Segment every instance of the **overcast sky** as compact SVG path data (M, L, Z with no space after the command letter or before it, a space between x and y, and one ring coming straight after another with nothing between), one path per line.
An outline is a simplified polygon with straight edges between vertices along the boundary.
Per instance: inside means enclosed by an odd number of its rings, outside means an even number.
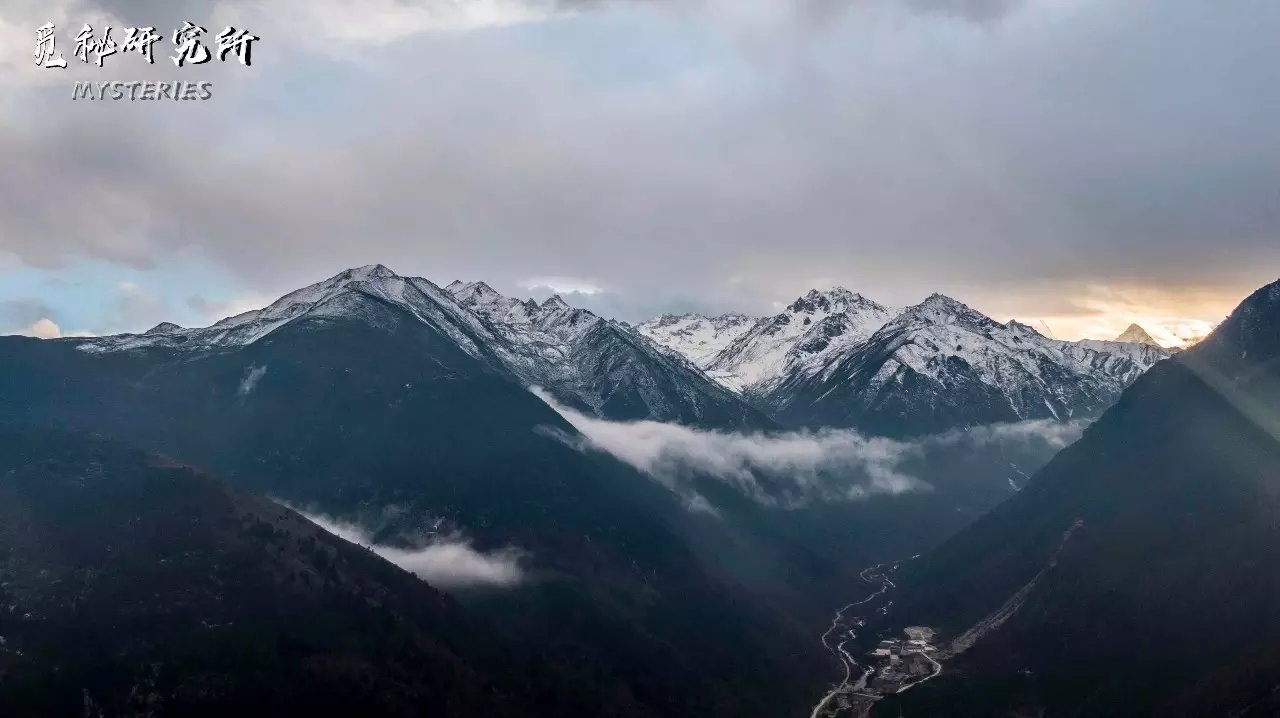
M1136 320L1164 340L1210 327L1248 292L1280 275L1280 3L1268 0L404 0L0 0L0 332L103 333L144 329L162 320L202 325L351 266L375 262L438 282L479 278L512 295L564 291L569 300L630 321L670 311L772 312L809 288L842 285L890 305L912 304L939 290L1002 320L1017 317L1066 338L1112 335ZM250 68L232 62L175 68L169 37L185 18L216 32L230 24L259 35ZM76 80L211 80L215 97L205 103L72 101ZM73 59L75 33L86 22L95 26L154 25L163 36L152 67L137 55L107 57L103 69ZM54 21L66 71L35 67L36 27Z

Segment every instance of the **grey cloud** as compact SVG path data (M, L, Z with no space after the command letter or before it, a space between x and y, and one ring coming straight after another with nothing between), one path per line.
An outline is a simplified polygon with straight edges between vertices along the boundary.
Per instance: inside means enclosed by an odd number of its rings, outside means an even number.
M905 0L906 4L924 11L952 14L975 21L984 22L1000 18L1026 4L1027 0Z
M56 319L56 313L45 301L35 298L17 298L0 301L0 329L7 329L27 327L44 318Z
M167 36L185 20L207 27L210 16L218 7L245 1L243 0L216 0L212 1L208 0L96 0L95 6L129 26L153 26L157 28L158 33Z
M211 301L200 295L189 295L186 300L186 304L188 308L203 315L212 315L219 311L220 307L218 303Z
M1175 0L1071 4L1027 1L989 28L954 18L992 16L1007 2L916 2L904 10L889 1L854 4L783 53L708 57L659 76L612 66L584 37L597 28L588 17L576 37L563 27L557 54L510 33L414 37L373 49L351 63L297 53L258 73L219 81L218 98L202 107L72 107L62 86L23 93L0 120L0 248L43 267L86 255L147 268L177 248L195 246L261 291L281 292L341 265L379 261L428 277L473 276L507 287L538 274L591 276L625 302L666 288L692 304L727 294L785 299L822 277L901 305L937 289L975 298L1002 295L1010 283L1110 281L1261 283L1259 268L1280 260L1280 210L1272 195L1280 182L1280 127L1271 121L1280 93L1269 75L1280 54L1269 29L1280 23L1280 4ZM656 10L638 15L633 52L664 59L671 19ZM717 14L692 12L687 21L714 37ZM339 79L321 82L306 69L319 61Z
M156 323L159 318L170 315L170 307L164 298L136 284L126 282L117 286L113 309L105 325L98 333L138 332L148 329Z

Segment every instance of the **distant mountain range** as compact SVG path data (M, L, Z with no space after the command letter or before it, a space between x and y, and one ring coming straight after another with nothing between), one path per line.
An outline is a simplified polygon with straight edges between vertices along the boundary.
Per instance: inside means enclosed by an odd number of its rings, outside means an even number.
M442 288L426 279L400 276L381 265L351 269L286 295L265 308L225 319L205 328L185 329L166 322L142 334L71 340L88 353L112 353L162 347L187 352L248 346L297 321L359 314L363 296L392 304L440 332L462 352L529 385L543 386L565 405L608 419L667 421L710 428L851 427L875 434L914 435L990 423L1044 418L1061 420L1094 416L1110 405L1127 384L1170 352L1146 341L1058 341L1014 321L1003 325L942 294L905 309L890 308L842 288L807 292L778 315L754 320L739 314L663 316L632 327L568 305L557 295L540 303L503 296L483 282L454 282Z
M454 282L444 290L426 279L399 276L383 265L373 265L345 271L326 280L289 293L267 307L224 319L207 328L185 329L166 322L140 335L128 334L77 341L83 352L106 353L165 348L189 352L249 346L289 325L311 320L328 321L346 317L377 318L365 306L371 301L392 305L435 331L461 351L497 371L516 376L527 384L544 386L566 404L612 419L651 419L717 427L770 428L774 423L734 394L710 380L680 355L649 342L624 326L568 305L557 295L540 304L503 297L482 282Z
M1126 386L1154 364L1172 354L1149 341L1067 341L1054 340L1019 322L1002 324L953 299L936 294L909 308L892 309L839 287L825 292L812 290L777 315L750 322L740 314L706 318L695 315L663 316L638 325L638 332L685 355L715 379L787 426L849 426L876 434L911 435L989 423L1046 418L1058 420L1094 416L1109 406Z

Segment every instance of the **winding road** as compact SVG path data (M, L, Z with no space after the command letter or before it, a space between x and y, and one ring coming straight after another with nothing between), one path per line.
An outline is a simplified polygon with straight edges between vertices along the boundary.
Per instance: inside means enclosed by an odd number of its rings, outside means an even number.
M811 711L810 718L831 718L867 716L871 707L883 695L875 691L887 689L896 677L867 692L868 679L875 673L876 667L859 664L844 646L857 638L857 630L863 628L867 622L864 616L876 612L883 616L887 615L895 602L886 595L897 586L889 577L900 566L900 562L877 564L862 570L859 575L862 581L871 584L879 583L879 588L863 599L850 603L838 610L821 638L822 646L840 661L843 671L843 679L824 695ZM1078 517L1064 532L1044 566L1000 606L950 642L946 648L938 651L927 643L934 636L931 629L920 627L920 631L929 631L917 645L923 649L912 651L912 655L922 657L933 666L929 674L897 687L895 693L901 694L936 677L942 672L943 666L939 659L947 661L964 652L984 636L997 629L1017 612L1043 576L1055 568L1059 557L1075 533L1084 526L1084 521ZM864 609L859 616L847 616L849 610L874 603L876 607ZM856 671L860 671L858 680L852 679ZM833 648L832 640L839 640Z
M927 654L920 654L934 666L934 671L929 675L920 679L920 680L902 685L895 693L902 693L939 675L942 670L942 665Z
M843 646L857 638L856 630L866 625L864 610L861 615L850 617L846 614L852 609L875 602L897 586L889 577L899 566L901 562L880 563L864 569L858 575L864 583L879 584L879 588L861 600L850 603L836 611L831 623L820 639L825 649L830 652L840 661L843 671L843 679L830 690L813 708L810 718L834 718L842 712L843 707L830 705L837 696L844 695L864 698L868 704L879 698L875 695L864 693L867 681L876 668L859 664ZM884 603L874 609L883 615L887 614L893 602L886 598ZM856 682L853 677L856 670L860 672ZM838 638L839 642L832 646L833 637Z

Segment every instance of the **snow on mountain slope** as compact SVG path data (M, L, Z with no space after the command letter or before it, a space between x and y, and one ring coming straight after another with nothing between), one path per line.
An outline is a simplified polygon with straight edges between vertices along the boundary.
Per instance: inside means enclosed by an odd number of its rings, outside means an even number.
M656 343L676 351L698 366L704 368L735 340L753 327L758 318L736 313L729 313L717 316L704 316L696 314L665 315L643 322L635 327L638 332Z
M146 333L75 340L80 350L90 353L159 349L193 352L238 347L261 341L282 327L301 320L338 320L356 318L371 324L397 320L377 307L393 306L438 331L471 356L528 385L541 385L569 405L612 419L648 419L711 426L764 428L774 425L766 416L711 380L681 356L654 343L625 326L570 306L557 295L540 304L505 297L482 282L453 282L446 291L426 279L400 276L380 264L348 270L282 297L269 306L224 319L208 327L189 329L162 323Z
M1096 414L1106 408L1127 385L1167 352L1122 344L1105 351L1087 344L1049 339L1019 322L1001 324L949 297L936 294L904 311L865 340L834 356L817 371L789 375L760 398L765 407L787 423L817 426L855 426L874 433L912 434L1005 421L1050 418L1062 420Z
M539 312L539 306L531 299L524 301L506 297L497 292L483 282L463 283L456 280L444 288L461 303L482 317L492 322L508 324L529 324Z
M909 433L1000 421L1092 415L1109 405L1118 392L1170 352L1145 343L1053 340L1018 322L1001 324L941 294L899 313L844 289L807 293L778 315L751 322L742 315L665 317L634 328L568 305L559 295L540 303L506 297L482 282L453 282L445 290L425 279L399 276L381 264L350 269L286 295L266 307L224 319L208 327L188 329L164 322L145 333L71 340L88 353L140 350L213 351L252 344L297 321L359 319L367 323L396 322L405 314L429 326L471 356L524 384L542 386L567 405L610 419L673 421L703 426L764 428L775 426L768 413L788 423L810 426L856 426L874 432ZM709 357L717 342L726 346ZM386 312L388 305L405 313Z
M515 356L507 364L528 383L543 386L561 401L604 417L623 420L645 419L717 426L762 428L773 425L769 419L708 377L681 354L661 346L626 325L601 318L587 310L571 307L558 294L539 304L504 297L482 283L450 283L450 291L466 306L486 318L493 328L505 337Z
M1105 355L1111 355L1126 358L1140 369L1139 373L1146 370L1159 361L1173 355L1176 351L1167 349L1153 343L1139 342L1127 342L1084 339L1074 342L1064 342ZM1135 374L1129 381L1137 378Z
M732 389L752 393L763 393L792 373L805 371L823 364L827 358L865 339L895 314L893 310L840 287L824 292L812 290L792 303L781 314L761 319L705 365L711 376Z
M341 316L362 311L352 295L360 294L380 299L400 308L454 340L464 351L478 358L488 358L498 346L492 346L496 336L481 319L454 300L451 295L425 279L401 277L382 265L370 265L344 271L328 279L287 294L263 309L253 310L221 320L208 327L186 329L167 323L161 324L144 334L128 334L76 340L81 350L89 352L106 352L158 347L194 351L247 345L260 340L285 325L303 317Z

